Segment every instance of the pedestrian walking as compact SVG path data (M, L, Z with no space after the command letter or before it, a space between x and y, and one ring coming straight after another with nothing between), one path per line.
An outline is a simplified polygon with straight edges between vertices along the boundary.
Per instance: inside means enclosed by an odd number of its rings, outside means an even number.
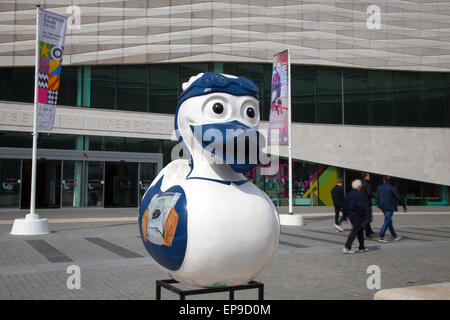
M361 191L364 195L365 197L366 205L367 217L368 219L365 225L365 233L366 239L370 239L373 237L374 233L371 227L372 219L373 221L372 212L372 187L370 181L370 173L366 172L362 173L362 187Z
M392 219L393 215L397 210L397 204L401 204L406 212L407 206L399 194L396 187L391 185L391 179L388 175L383 178L383 184L379 186L376 191L376 196L375 196L377 205L382 211L385 217L383 225L380 231L379 240L377 241L385 243L389 241L385 238L385 234L388 228L396 242L402 238L395 232Z
M353 190L348 193L345 202L344 208L344 212L350 220L352 224L352 229L350 233L347 238L343 251L344 254L352 254L356 252L351 250L353 242L356 237L358 238L360 252L365 252L369 251L364 244L364 233L363 229L367 220L367 215L365 199L363 193L361 192L362 184L361 180L357 179L352 182L352 186Z
M332 189L331 193L335 211L335 222L333 225L336 229L339 232L343 232L344 230L340 225L342 222L347 220L347 219L343 211L343 210L345 203L345 197L343 185L343 180L339 178L337 181L336 186ZM342 216L340 218L340 216L341 211L342 212Z

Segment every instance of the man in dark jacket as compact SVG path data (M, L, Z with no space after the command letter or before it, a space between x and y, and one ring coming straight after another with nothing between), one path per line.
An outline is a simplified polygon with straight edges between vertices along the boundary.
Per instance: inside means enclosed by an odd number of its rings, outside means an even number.
M374 233L371 227L372 217L372 187L370 181L370 174L366 172L365 172L363 173L362 174L362 187L361 192L364 194L366 202L366 207L367 215L368 219L365 225L365 230L366 238L370 239L373 237Z
M402 238L395 232L392 222L392 217L395 211L397 211L397 203L401 204L407 211L407 207L403 200L400 196L396 188L390 184L390 176L383 177L383 184L378 187L376 191L376 202L378 207L382 210L385 217L384 223L380 231L380 237L379 242L389 242L384 237L388 228L396 242Z
M335 210L335 222L334 226L338 232L342 232L345 230L340 226L341 222L346 220L346 216L344 215L340 218L339 219L340 213L344 211L343 210L345 202L345 197L344 192L343 183L342 179L337 179L337 183L335 187L332 189L331 193L334 206Z
M365 200L364 196L361 191L362 185L361 180L357 179L352 182L352 186L353 190L348 193L345 202L344 209L344 213L350 220L352 224L352 229L348 237L343 249L343 253L348 254L356 253L350 249L356 236L358 237L359 247L359 251L365 252L370 251L364 247L364 234L363 229L365 224L367 220L367 214Z

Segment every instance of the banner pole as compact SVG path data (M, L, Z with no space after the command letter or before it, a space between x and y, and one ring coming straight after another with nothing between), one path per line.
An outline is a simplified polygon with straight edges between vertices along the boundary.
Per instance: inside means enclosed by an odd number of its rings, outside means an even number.
M36 184L37 162L37 150L38 128L37 126L38 122L38 98L39 96L38 91L40 52L39 40L40 12L40 4L36 3L36 20L35 63L34 105L33 108L33 130L32 134L33 138L32 153L32 169L31 184L30 207L30 213L26 215L24 219L15 219L10 234L17 235L35 235L48 234L49 232L48 219L40 218L38 214L36 214Z
M35 76L34 99L33 122L33 130L32 137L33 135L32 150L32 165L31 188L30 211L26 218L33 218L37 220L38 216L35 211L36 195L36 184L37 150L37 141L38 137L37 126L38 95L38 83L39 61L39 12L40 4L36 4L36 37L35 60Z
M290 58L291 53L288 48L288 75L289 79L288 92L288 153L289 163L288 167L289 185L289 214L293 214L293 198L292 200L293 192L293 179L292 158L292 128L291 123L292 121L291 116L292 112L291 107L291 82L292 84L291 77L291 56Z

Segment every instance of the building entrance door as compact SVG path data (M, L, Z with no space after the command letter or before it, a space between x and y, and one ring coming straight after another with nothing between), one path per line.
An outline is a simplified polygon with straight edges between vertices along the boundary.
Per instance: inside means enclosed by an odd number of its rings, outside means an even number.
M61 160L38 160L37 164L36 183L36 208L60 208L61 200ZM31 186L31 160L23 160L22 177L21 208L26 209L30 208Z
M138 178L138 163L124 162L105 162L105 200L104 207L137 207Z

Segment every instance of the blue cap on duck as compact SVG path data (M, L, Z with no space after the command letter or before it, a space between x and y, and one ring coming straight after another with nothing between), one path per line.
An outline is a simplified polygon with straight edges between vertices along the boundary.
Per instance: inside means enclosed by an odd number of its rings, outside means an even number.
M206 72L198 79L193 82L179 97L177 107L177 111L182 103L186 100L193 97L218 92L226 93L237 96L251 96L259 100L257 86L249 79L245 77L231 78L218 73Z

